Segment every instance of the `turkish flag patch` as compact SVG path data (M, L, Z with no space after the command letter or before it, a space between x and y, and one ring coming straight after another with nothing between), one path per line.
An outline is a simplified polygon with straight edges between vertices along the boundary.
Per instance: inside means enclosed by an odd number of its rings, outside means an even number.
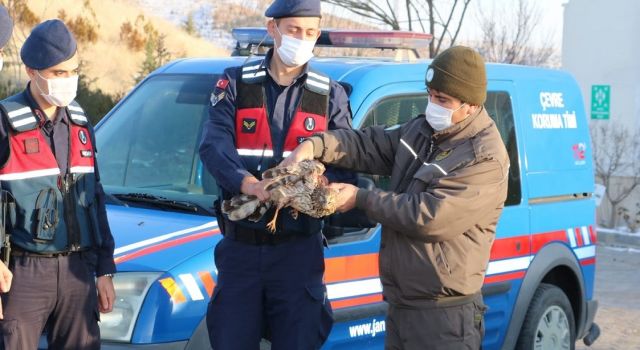
M24 140L25 153L28 154L38 153L39 151L39 140L36 138L29 138Z
M225 79L219 79L216 84L216 88L225 89L226 89L227 85L228 85L229 81Z

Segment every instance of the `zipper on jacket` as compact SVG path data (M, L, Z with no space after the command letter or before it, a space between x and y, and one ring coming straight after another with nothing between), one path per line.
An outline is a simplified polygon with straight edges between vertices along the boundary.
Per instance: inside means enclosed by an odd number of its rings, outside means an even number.
M79 228L76 215L75 197L71 190L74 181L73 174L67 173L62 179L64 212L67 232L68 246L70 251L77 251L80 247L80 237Z
M67 168L63 180L63 185L64 191L63 195L64 211L67 233L68 245L70 251L76 251L80 249L80 236L79 227L76 210L76 206L75 193L73 193L72 189L75 185L74 176L70 171L72 158L71 143L71 123L69 120L68 127L68 139ZM66 118L70 119L68 113Z
M431 160L432 152L433 152L434 140L433 135L430 139L430 142L427 157L426 156L427 161L429 161Z

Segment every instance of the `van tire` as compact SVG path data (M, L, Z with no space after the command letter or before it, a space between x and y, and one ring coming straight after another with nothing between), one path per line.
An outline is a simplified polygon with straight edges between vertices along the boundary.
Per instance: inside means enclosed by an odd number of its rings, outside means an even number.
M551 350L558 349L575 349L575 323L573 311L570 303L567 297L561 289L553 285L549 284L541 283L537 289L528 308L526 316L517 342L516 349L522 350L547 349ZM548 322L554 323L554 327L547 327ZM567 338L567 330L569 334Z

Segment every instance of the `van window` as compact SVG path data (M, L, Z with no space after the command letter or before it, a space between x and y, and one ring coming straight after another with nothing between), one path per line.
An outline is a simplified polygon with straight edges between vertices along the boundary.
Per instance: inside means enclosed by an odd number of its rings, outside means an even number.
M100 162L101 180L108 192L127 193L149 193L176 200L182 195L191 200L202 199L203 203L211 203L217 187L208 172L203 170L198 151L203 123L208 117L209 99L212 85L216 80L216 76L206 75L167 75L153 77L147 80L131 94L123 104L110 115L109 122L100 126L97 131L97 155Z
M518 205L521 201L521 190L519 166L519 161L514 122L514 118L510 95L505 91L489 91L487 95L487 99L485 103L485 107L488 113L495 122L508 152L511 167L510 165L508 184L508 194L504 205Z
M488 113L495 122L508 152L511 165L509 174L508 194L504 205L515 205L521 203L521 191L519 165L513 113L510 95L505 91L489 91L485 105ZM427 102L426 94L414 94L412 95L402 95L387 97L376 104L368 113L361 127L380 125L391 126L404 123L424 112ZM387 189L389 181L387 177L374 176L373 180L377 187Z
M386 98L377 103L369 112L360 128L376 125L392 126L405 123L420 114L424 113L427 103L427 99L426 94L420 94L416 95L400 95Z

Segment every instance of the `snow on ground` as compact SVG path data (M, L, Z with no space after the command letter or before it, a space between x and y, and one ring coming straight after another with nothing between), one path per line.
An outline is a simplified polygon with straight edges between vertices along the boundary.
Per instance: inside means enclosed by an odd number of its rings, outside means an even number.
M610 228L597 227L597 231L600 232L611 233L624 235L635 236L640 236L640 231L632 232L630 231L628 227L624 227Z

